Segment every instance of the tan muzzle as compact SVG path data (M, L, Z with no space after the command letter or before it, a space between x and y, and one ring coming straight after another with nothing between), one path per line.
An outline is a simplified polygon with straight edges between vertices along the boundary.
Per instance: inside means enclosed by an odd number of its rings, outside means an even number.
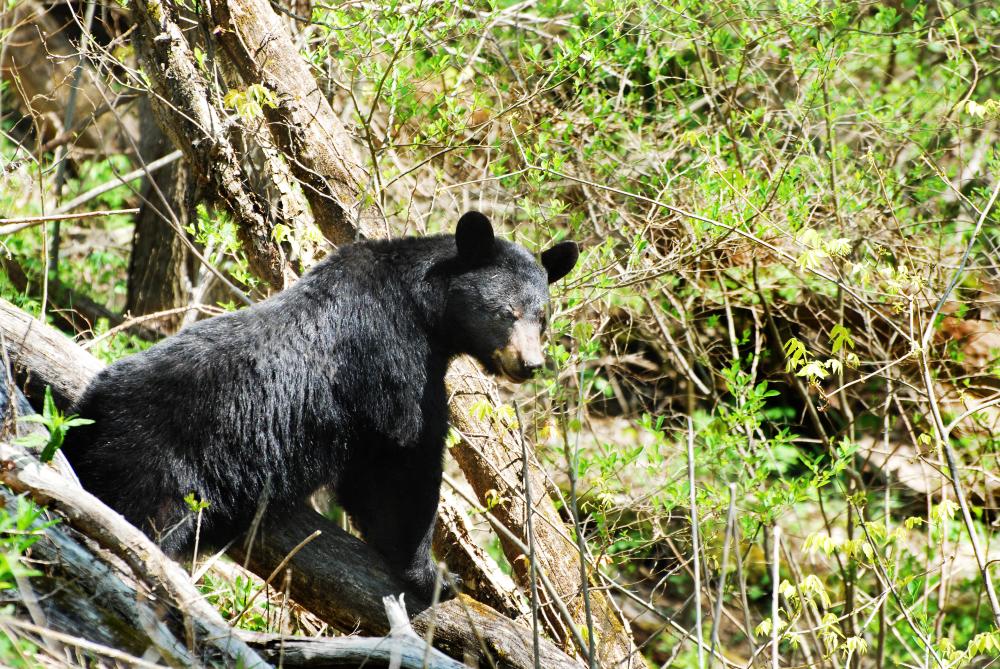
M532 376L536 370L543 366L545 360L541 343L541 329L539 324L519 320L515 324L509 341L506 346L494 352L493 358L505 377L516 383L522 383Z

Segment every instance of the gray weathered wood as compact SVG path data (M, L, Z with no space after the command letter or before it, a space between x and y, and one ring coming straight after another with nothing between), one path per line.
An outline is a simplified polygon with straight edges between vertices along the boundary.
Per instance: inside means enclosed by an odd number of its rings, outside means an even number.
M37 320L8 302L0 299L0 332L11 364L15 372L22 380L29 395L41 398L45 385L50 385L55 399L63 408L69 405L103 366L99 360L74 344L67 337Z
M265 634L241 631L239 636L277 665L285 667L357 667L383 663L408 669L463 669L467 666L448 657L439 651L429 647L425 641L415 633L408 619L403 598L387 597L382 600L391 625L389 636L375 638L354 636L322 639Z
M270 665L235 636L218 612L204 599L178 564L168 559L148 537L94 497L52 469L41 464L23 448L12 444L0 442L0 482L16 493L25 493L39 504L55 508L75 527L124 560L135 574L145 582L162 587L171 602L176 603L191 619L188 624L192 630L196 626L202 630L203 643L216 647L222 655L248 668L265 669Z

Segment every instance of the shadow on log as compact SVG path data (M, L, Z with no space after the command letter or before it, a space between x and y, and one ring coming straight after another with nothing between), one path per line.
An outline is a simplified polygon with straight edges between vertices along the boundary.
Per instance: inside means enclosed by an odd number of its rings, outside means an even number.
M262 525L260 535L248 553L242 548L230 549L230 555L264 578L300 543L318 529L323 533L304 546L290 560L290 595L295 601L335 627L344 630L358 629L365 633L384 635L389 629L382 602L383 597L403 592L405 587L382 566L382 560L371 548L310 508L302 508L291 514L272 512ZM512 667L533 667L530 629L499 614L492 609L470 598L462 596L434 607L408 593L407 606L413 615L412 624L422 637L433 627L433 646L456 658L470 658L481 666ZM555 669L580 666L550 642L542 640L540 647L540 666Z

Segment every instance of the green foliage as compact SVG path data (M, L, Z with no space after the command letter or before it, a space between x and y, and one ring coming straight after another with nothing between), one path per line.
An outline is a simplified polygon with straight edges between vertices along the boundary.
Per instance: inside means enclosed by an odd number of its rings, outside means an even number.
M246 121L262 119L264 115L264 108L275 108L277 103L272 92L259 84L252 84L244 90L231 90L223 97L223 103L234 110Z
M23 558L32 545L44 536L45 529L55 524L55 520L45 520L43 510L24 496L17 496L14 509L0 507L0 593L7 590L15 590L18 586L17 579L21 578L25 579L40 575L38 571L27 566ZM11 667L30 667L37 666L37 661L33 659L37 649L33 643L20 637L0 633L0 664ZM0 618L14 614L14 604L0 606Z
M21 417L20 421L38 423L44 426L48 433L47 437L37 433L33 433L21 438L20 443L30 448L42 448L38 458L44 463L50 461L64 442L66 434L70 428L90 424L94 421L74 415L65 416L56 406L52 397L51 388L47 386L44 398L42 414L32 414Z
M269 619L270 609L269 598L257 595L262 587L255 579L246 574L237 574L231 578L224 578L209 572L205 576L199 587L208 600L218 609L225 619L231 622L240 616L239 628L252 631L263 632L273 631L273 621ZM276 607L274 614L278 611Z
M25 497L18 496L16 508L12 510L0 507L0 590L4 590L16 588L15 575L29 577L39 573L24 566L20 558L28 549L44 535L44 530L53 525L56 521L44 521L43 510Z
M192 513L196 514L210 507L210 502L202 499L198 499L195 492L190 492L184 498L184 502Z
M196 219L186 227L186 231L197 244L205 248L209 261L226 270L236 281L252 287L259 285L259 281L250 271L245 252L243 251L238 228L227 213L212 209L200 203L196 209Z
M954 667L997 655L997 638L961 511L939 472L947 469L943 443L958 450L960 478L975 505L992 498L987 482L999 465L994 413L975 413L944 438L938 427L994 396L1000 361L995 332L1000 215L994 207L977 237L971 234L1000 171L997 136L1000 90L995 64L1000 11L987 3L860 3L780 0L774 4L606 1L469 3L449 0L411 7L400 2L317 4L297 43L338 112L346 109L372 180L365 196L384 210L394 234L449 231L462 207L482 208L531 251L568 237L583 242L580 264L554 291L546 348L552 370L516 392L526 433L568 506L567 480L574 473L590 553L599 569L675 620L693 625L686 445L689 415L695 430L696 498L708 583L724 577L725 650L746 659L778 624L785 664L924 666L931 651ZM104 241L65 259L58 277L106 305L120 308L128 262L125 247ZM234 220L203 203L186 231L211 263L250 290L257 288ZM0 180L0 212L40 213L38 189L52 171L0 136L0 151L10 168ZM279 101L260 83L220 81L216 94L251 135ZM658 624L649 627L648 657L658 666L696 667L695 645ZM44 273L42 230L34 229L1 240L5 251L35 277ZM128 169L127 160L112 155L83 165L66 190L74 195ZM227 616L239 615L254 587L238 579L205 586ZM282 221L272 235L290 251L319 239L316 230ZM93 348L107 362L149 344L121 333ZM516 428L513 407L481 402L472 410L500 430ZM0 274L0 294L39 315L42 301ZM775 523L785 530L779 583L772 583L767 538ZM939 314L932 313L969 243L971 260ZM994 546L993 510L972 506L976 532ZM723 564L730 484L738 507L728 563ZM222 78L210 50L197 46L194 57L204 74ZM267 616L255 605L240 621L252 629L268 629ZM105 194L102 207L135 204L128 188ZM130 222L106 221L94 234L122 232ZM770 621L770 599L776 587L781 598L779 621ZM509 502L492 490L482 504L488 510ZM503 551L494 538L487 548L498 559ZM929 360L930 388L919 364ZM896 469L881 467L888 452Z

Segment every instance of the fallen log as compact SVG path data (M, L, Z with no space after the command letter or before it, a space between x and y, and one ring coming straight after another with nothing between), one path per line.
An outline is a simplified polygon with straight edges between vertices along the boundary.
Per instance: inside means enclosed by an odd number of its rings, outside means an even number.
M185 614L184 624L188 646L211 645L224 657L245 667L260 669L270 666L241 640L237 638L218 612L202 597L181 567L167 558L148 537L94 497L52 469L41 464L23 448L12 444L0 442L0 481L13 493L26 494L36 503L58 510L74 527L123 560L143 582L157 585L156 590ZM137 606L136 613L141 622L140 610ZM158 616L153 615L148 620L156 620Z
M96 555L86 544L86 538L68 525L62 524L46 527L48 518L39 518L25 530L40 535L40 539L32 545L28 556L22 559L27 566L38 569L41 574L28 580L29 591L20 587L14 593L14 601L37 600L40 612L33 616L36 624L53 631L80 636L83 629L89 642L127 654L141 655L152 648L172 666L193 666L194 660L184 641L177 624L178 618L172 614L156 610L154 601L147 594L139 595L130 576ZM0 485L0 497L9 515L18 514L19 498L10 490Z
M318 529L323 532L296 553L289 562L291 599L338 629L358 629L365 633L382 635L388 631L388 622L380 604L382 597L403 591L404 586L384 568L378 555L362 541L345 533L335 524L309 508L302 508L290 514L268 514L258 533L261 538L248 551L241 546L230 550L231 555L259 575L268 574L290 550ZM432 630L433 645L455 658L469 658L481 666L512 667L534 667L530 629L463 595L432 608L412 595L406 596L416 614L411 623L422 636ZM576 668L580 665L544 638L540 644L540 666L553 669Z
M390 630L387 637L379 638L347 637L318 639L238 631L239 637L279 667L321 667L325 669L350 668L383 664L404 669L462 669L466 666L429 647L425 641L417 635L410 623L403 601L390 596L383 599L384 608L390 623Z
M110 554L92 551L90 537L73 528L74 522L51 525L50 519L59 518L49 510L24 530L40 537L22 561L39 570L39 575L20 580L11 600L28 610L33 624L11 615L0 616L0 629L36 638L51 657L71 665L76 654L119 662L132 666L160 666L152 661L157 659L175 667L222 664L247 666L326 667L389 666L395 659L400 667L411 669L459 669L466 666L431 648L412 630L403 603L390 596L382 602L391 626L387 637L311 638L230 630L212 608L207 623L198 610L206 605L182 572L178 577L179 587L192 598L172 605L161 597L123 563ZM87 493L34 460L19 447L0 442L0 459L6 463L3 474L7 487L0 487L0 498L9 515L17 515L21 501L14 491L26 484L30 495L47 501L44 490L58 490L58 509L79 511L100 501L86 499ZM116 515L111 509L90 510L87 522L115 521ZM163 565L170 562L155 548L142 556L144 562ZM39 486L36 477L45 480Z
M0 332L7 357L13 369L22 371L19 381L29 397L42 397L46 386L50 386L57 404L64 408L68 407L103 366L97 358L75 345L62 334L4 300L0 300Z

